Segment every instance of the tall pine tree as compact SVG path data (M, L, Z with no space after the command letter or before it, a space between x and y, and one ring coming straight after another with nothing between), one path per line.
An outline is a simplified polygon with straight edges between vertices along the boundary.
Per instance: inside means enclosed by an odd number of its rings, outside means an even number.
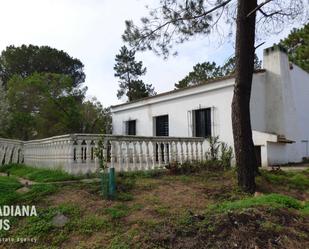
M306 71L309 72L309 23L307 23L303 28L297 29L293 29L291 33L288 36L288 37L280 41L280 45L281 45L287 49L289 55L289 59L294 63Z
M135 59L135 51L131 50L132 51L128 50L126 46L122 46L119 54L117 54L115 59L116 63L114 67L115 72L114 76L119 78L119 86L120 88L117 93L117 96L120 100L124 95L128 97L128 101L132 101L153 95L155 95L154 89L151 84L146 84L138 78L146 74L146 67L143 67L142 61L137 62Z

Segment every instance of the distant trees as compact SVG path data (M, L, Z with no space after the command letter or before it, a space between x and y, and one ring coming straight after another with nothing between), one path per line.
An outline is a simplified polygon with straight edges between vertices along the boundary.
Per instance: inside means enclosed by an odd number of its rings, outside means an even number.
M235 73L235 63L236 61L235 56L228 59L223 66L218 65L214 62L209 62L199 63L194 66L192 71L186 76L181 80L177 83L175 85L176 88L182 88L194 85L197 85L202 83L208 80L214 79L220 77L226 76ZM260 69L261 67L261 62L255 53L254 64L254 68L256 69Z
M293 29L286 39L281 40L279 44L286 48L288 52L290 61L291 61L309 73L309 23L307 23L304 27L297 29Z
M41 138L69 133L76 133L80 132L91 133L107 132L108 121L110 124L110 115L108 110L104 108L97 100L85 100L87 88L81 86L85 79L85 75L83 71L83 65L78 59L74 59L64 52L46 46L40 47L31 45L27 46L24 45L20 47L9 46L0 56L0 80L5 84L0 84L0 136L25 140Z
M36 72L41 73L45 72L52 73L62 74L67 75L71 77L73 86L76 87L83 83L85 80L85 74L83 71L84 66L79 59L73 58L63 51L52 48L48 46L23 45L19 47L11 46L7 47L0 55L0 78L5 87L8 81L12 76L16 74L23 78L27 77Z
M124 95L128 97L128 101L136 100L156 94L155 93L154 89L151 84L146 84L138 78L142 76L146 73L146 69L147 68L143 67L142 61L137 62L135 59L135 52L132 50L128 50L126 46L120 48L120 53L116 55L115 59L116 63L114 67L115 72L114 76L119 78L119 85L120 89L118 91L117 96L120 100Z
M8 124L9 118L9 104L7 99L6 92L3 85L1 84L1 80L0 83L0 136L4 136L4 132L6 129Z

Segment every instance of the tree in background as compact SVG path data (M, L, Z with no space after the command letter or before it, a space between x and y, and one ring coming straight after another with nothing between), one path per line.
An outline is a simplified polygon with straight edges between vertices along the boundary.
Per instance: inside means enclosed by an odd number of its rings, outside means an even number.
M13 76L8 82L8 86L7 95L9 103L9 109L12 117L11 118L9 128L7 132L9 137L27 140L37 138L41 138L79 131L81 116L79 112L79 108L83 101L85 92L80 92L73 88L71 77L66 75L47 73L35 73L30 76L25 78L17 75Z
M131 21L126 21L126 28L122 37L124 41L129 43L134 49L139 51L152 50L157 54L166 57L173 51L173 46L189 40L194 36L204 36L209 35L213 30L217 31L222 22L229 26L231 32L236 30L235 39L235 78L234 93L232 103L232 121L235 155L237 167L238 185L245 191L251 193L255 191L255 175L257 172L257 165L252 136L252 132L250 116L250 101L252 84L252 80L254 69L254 58L255 50L260 45L255 45L255 37L256 33L261 32L265 35L275 31L281 30L286 24L305 19L307 20L308 8L308 3L304 0L285 1L277 0L266 0L258 4L258 0L217 0L213 1L203 0L160 0L160 6L150 10L149 15L141 19L141 25L137 26Z
M25 140L43 138L70 133L104 133L108 131L110 124L110 115L107 109L104 109L100 102L95 99L85 101L86 88L78 89L73 87L71 77L66 75L47 73L35 73L30 76L25 78L15 75L8 82L8 86L7 95L9 103L9 111L11 114L10 122L6 133L8 137Z
M120 89L118 91L117 96L120 100L125 94L130 102L131 101L139 99L150 96L155 94L154 89L151 85L146 84L138 78L146 74L146 69L147 68L143 67L142 61L135 61L135 52L132 50L128 50L126 46L120 48L120 53L116 55L115 59L116 63L114 67L115 73L115 77L119 77L119 85Z
M9 46L1 53L0 60L0 83L2 79L4 84L0 86L0 136L25 140L48 137L70 133L95 133L108 132L110 129L110 113L108 109L104 109L98 100L91 100L85 101L85 97L87 88L81 86L85 79L85 75L83 71L83 64L77 59L70 57L67 53L45 46L40 47L31 45L23 45L20 47Z
M290 61L297 65L309 73L309 23L307 23L303 28L297 29L293 29L286 39L281 40L279 44L286 48L288 52Z
M103 108L102 104L95 98L90 99L92 100L88 100L83 103L81 109L82 117L82 127L81 132L84 133L96 133L111 134L111 118L110 109L108 108Z
M9 121L10 116L9 109L9 105L4 87L0 80L0 136L4 136L5 134L4 132L7 128Z
M199 63L194 66L192 71L175 85L176 88L182 88L194 85L197 85L202 83L208 80L215 79L221 77L230 75L235 73L235 64L236 60L235 57L232 57L227 60L223 66L217 66L215 62L210 63L210 62ZM262 63L259 59L255 53L254 66L255 69L260 69Z
M175 85L176 88L183 88L194 85L197 85L209 80L223 76L221 70L220 66L217 66L215 62L209 63L211 62L206 62L202 63L199 63L194 66L192 71L186 76L181 80L177 83Z
M83 71L84 66L81 61L68 55L66 52L52 48L48 46L44 46L24 45L17 47L11 45L6 48L1 54L0 59L0 79L6 87L8 81L16 74L23 78L27 77L31 75L36 72L40 73L44 72L62 74L70 76L72 79L72 83L74 87L77 87L85 81L85 74Z

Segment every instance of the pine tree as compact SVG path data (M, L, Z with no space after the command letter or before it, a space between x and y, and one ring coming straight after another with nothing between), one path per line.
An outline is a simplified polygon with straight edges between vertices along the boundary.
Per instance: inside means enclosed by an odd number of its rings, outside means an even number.
M309 23L307 23L303 28L297 29L293 29L291 33L288 36L288 37L280 41L280 45L281 45L287 49L289 56L290 61L291 61L306 71L309 72Z
M223 66L216 65L215 61L211 63L209 62L199 63L194 66L192 71L184 78L174 85L177 89L182 88L194 85L197 85L209 80L221 77L230 75L235 73L235 61L236 63L235 56L234 57L230 57L224 64ZM255 53L254 64L254 68L256 69L260 69L261 67L261 62Z
M145 75L146 71L146 67L143 67L142 61L137 62L135 59L135 51L131 50L132 51L128 50L126 46L120 48L120 53L116 55L115 59L116 63L114 67L115 72L114 76L119 78L119 86L120 88L117 93L117 96L120 100L125 94L130 102L131 101L139 99L150 96L155 94L154 89L151 85L146 84L138 77Z

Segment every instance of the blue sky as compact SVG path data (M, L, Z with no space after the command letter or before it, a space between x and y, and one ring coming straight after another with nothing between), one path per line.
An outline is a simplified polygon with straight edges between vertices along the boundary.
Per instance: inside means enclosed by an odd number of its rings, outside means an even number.
M125 101L117 99L116 95L118 87L118 83L113 70L115 56L123 44L121 38L124 28L124 20L129 19L136 21L147 14L146 4L150 6L157 1L151 0L28 0L0 0L1 13L0 17L1 29L0 50L11 44L18 46L22 44L47 45L65 51L72 56L80 59L85 65L86 80L85 84L88 88L88 99L95 96L101 101L105 107ZM214 61L220 64L233 54L233 43L227 40L219 45L216 36L212 35L206 39L201 36L178 47L179 56L164 60L150 52L138 53L137 59L142 60L147 69L147 74L143 78L145 82L153 85L158 93L174 89L174 83L183 78L197 62ZM266 43L257 51L260 58L262 57L262 50L283 38L288 34L291 27L287 26L283 32L263 39Z

